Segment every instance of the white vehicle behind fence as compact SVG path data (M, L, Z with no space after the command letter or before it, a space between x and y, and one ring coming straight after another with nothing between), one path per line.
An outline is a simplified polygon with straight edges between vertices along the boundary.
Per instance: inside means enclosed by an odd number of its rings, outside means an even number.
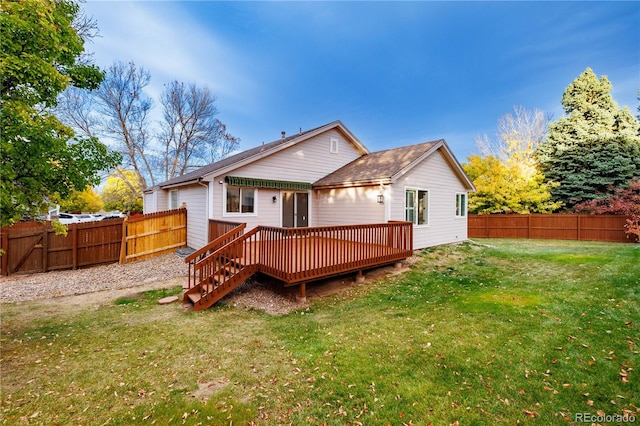
M67 213L60 213L57 219L59 222L63 224L68 224L81 223L81 220L75 215ZM55 217L51 219L56 220Z

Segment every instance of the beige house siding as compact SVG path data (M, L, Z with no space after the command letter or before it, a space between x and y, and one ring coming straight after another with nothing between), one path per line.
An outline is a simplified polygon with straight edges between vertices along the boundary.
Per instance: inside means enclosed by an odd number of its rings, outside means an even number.
M155 190L150 193L145 193L143 199L143 213L153 213L170 209L169 208L169 195L168 191L159 190Z
M234 170L228 174L234 176L295 181L312 183L356 159L361 155L339 130L333 129L283 150L258 160L253 163ZM338 153L330 153L332 138L338 141Z
M280 226L280 205L281 201L280 190L274 189L256 188L255 212L252 214L228 213L225 211L226 187L226 183L220 184L219 182L224 180L224 176L217 176L214 181L213 187L212 214L212 218L219 220L243 223L247 224L247 231L259 225L270 226ZM272 202L275 195L276 203Z
M426 247L463 241L467 239L467 217L456 218L455 213L456 193L466 193L467 191L463 185L453 172L441 153L437 152L430 156L424 161L413 168L406 174L401 177L392 185L390 200L391 205L390 220L405 220L405 189L419 189L429 191L429 225L414 225L414 248L418 249Z
M210 218L234 222L242 222L247 223L247 230L259 225L270 226L282 226L282 191L277 189L256 188L257 194L254 214L235 214L225 212L226 187L225 176L232 176L281 180L312 183L321 178L356 159L361 155L342 133L335 129L328 131L288 148L221 175L208 179L213 185L212 207ZM309 226L319 226L317 219L316 199L313 191L309 191ZM338 143L338 153L331 152L332 139ZM276 201L272 202L275 195Z
M370 187L357 187L319 190L314 191L315 195L314 212L317 226L323 226L353 224L378 223L386 222L386 205L377 203L377 197L380 192L379 186Z
M152 192L143 194L143 213L154 213L159 211L157 201L159 191L156 190Z
M201 185L191 185L178 188L178 207L185 203L187 210L187 246L194 248L199 248L203 246L207 243L208 233L207 206L207 188ZM168 207L168 199L167 202L167 209Z

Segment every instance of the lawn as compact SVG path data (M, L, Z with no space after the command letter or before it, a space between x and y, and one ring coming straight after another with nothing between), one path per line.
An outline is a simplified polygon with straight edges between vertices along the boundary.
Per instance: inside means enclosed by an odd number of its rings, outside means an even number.
M280 317L219 303L205 312L187 313L178 304L159 306L157 300L181 289L147 292L100 306L64 307L33 302L2 305L1 354L1 424L122 425L136 424L237 425L248 424L407 425L566 424L589 415L622 424L614 416L639 416L640 394L640 249L639 245L557 241L487 240L423 250L409 273L370 281Z

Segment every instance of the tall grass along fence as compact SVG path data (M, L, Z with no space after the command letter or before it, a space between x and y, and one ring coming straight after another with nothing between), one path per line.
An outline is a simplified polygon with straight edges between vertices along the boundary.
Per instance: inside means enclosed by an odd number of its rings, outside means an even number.
M512 214L494 214L489 215L468 215L468 238L495 238L550 239L591 241L624 242L633 242L634 238L625 233L625 224L628 217L617 215L561 214L532 214L528 215Z
M1 260L1 275L19 274L78 268L117 262L124 263L151 257L186 246L186 209L173 210L123 219L116 219L68 225L67 235L57 235L49 223L34 222L18 223L10 227L1 227L0 232L2 253Z

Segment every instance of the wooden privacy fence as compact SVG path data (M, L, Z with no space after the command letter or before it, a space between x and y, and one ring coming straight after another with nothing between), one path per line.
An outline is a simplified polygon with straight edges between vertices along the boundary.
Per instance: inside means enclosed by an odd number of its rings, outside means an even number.
M1 261L1 275L32 273L64 269L70 269L117 262L123 263L146 258L182 247L186 247L186 209L180 209L125 219L116 219L68 225L67 236L57 235L49 223L32 222L20 223L0 229L0 236L2 252Z
M140 260L166 253L186 246L187 217L185 208L175 210L153 213L125 219L123 230L124 234L120 262L125 263L132 260Z
M2 275L42 272L63 269L72 269L105 263L117 262L120 255L122 240L122 219L69 225L67 235L56 235L50 224L44 224L37 222L19 223L9 227L2 228L1 235L3 253L1 257Z
M595 241L620 242L633 242L634 240L625 233L625 224L628 217L616 215L564 214L532 214L528 215L512 214L494 214L489 215L468 215L468 238L495 238L550 239Z

